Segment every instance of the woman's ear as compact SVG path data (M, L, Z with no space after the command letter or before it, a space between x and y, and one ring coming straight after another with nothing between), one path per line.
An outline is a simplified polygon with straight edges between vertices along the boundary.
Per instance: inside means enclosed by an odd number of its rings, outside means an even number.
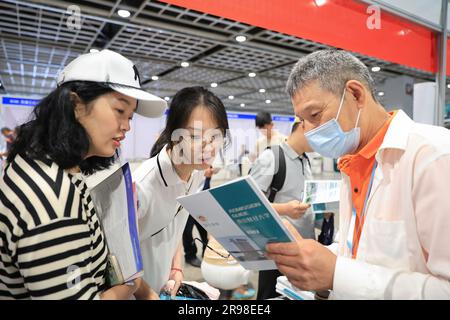
M71 92L70 95L71 102L73 103L74 107L75 118L78 120L81 117L85 114L86 107L77 93L73 92Z

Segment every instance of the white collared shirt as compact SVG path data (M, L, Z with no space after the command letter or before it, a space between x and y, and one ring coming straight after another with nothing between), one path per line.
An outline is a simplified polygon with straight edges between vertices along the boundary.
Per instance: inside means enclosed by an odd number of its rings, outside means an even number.
M142 163L133 174L133 179L136 184L138 203L139 229L139 236L144 268L144 280L158 293L168 280L173 258L180 243L188 215L187 211L183 209L176 214L180 206L176 198L182 195L196 193L203 179L203 172L194 170L188 182L182 181L174 169L165 146L158 155Z
M415 123L400 109L392 120L381 146L376 155L377 164L371 193L368 199L366 215L356 259L351 259L346 243L350 223L352 203L350 178L343 173L343 181L341 189L338 256L334 276L332 299L450 299L450 202L449 198L450 182L450 131L443 128Z

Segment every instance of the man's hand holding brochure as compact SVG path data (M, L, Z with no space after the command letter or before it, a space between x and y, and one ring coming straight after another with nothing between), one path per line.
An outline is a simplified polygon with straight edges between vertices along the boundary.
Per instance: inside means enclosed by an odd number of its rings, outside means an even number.
M253 270L268 270L276 268L274 262L265 256L265 248L268 243L289 242L294 241L294 238L284 225L280 218L264 195L259 189L252 177L247 176L208 190L191 195L177 198L180 203L204 228L210 232L225 249L245 268Z

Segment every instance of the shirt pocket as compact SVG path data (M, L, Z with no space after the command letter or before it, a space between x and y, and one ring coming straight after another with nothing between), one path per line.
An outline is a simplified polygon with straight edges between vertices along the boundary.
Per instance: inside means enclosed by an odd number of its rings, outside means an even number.
M367 246L367 262L392 268L409 269L409 264L407 242L406 227L404 221L389 221L374 219L368 223Z

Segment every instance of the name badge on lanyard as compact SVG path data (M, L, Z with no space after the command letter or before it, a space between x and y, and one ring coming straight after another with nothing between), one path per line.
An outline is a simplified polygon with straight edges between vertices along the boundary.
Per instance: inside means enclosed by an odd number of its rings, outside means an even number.
M351 258L356 258L356 252L353 252L355 247L359 242L359 238L355 240L355 229L356 227L356 235L359 233L363 225L364 217L366 213L368 199L372 188L374 176L375 171L377 166L377 162L375 161L372 171L368 189L366 193L363 209L361 213L361 217L359 220L358 226L356 226L356 208L352 203L352 214L347 236L347 247L349 250Z

